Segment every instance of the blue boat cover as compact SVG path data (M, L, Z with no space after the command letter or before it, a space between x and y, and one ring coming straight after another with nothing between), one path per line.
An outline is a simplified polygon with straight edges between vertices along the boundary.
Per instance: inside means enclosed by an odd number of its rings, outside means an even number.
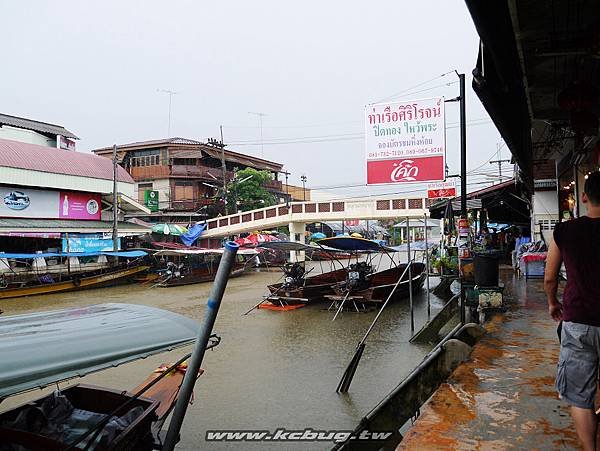
M194 320L172 312L140 305L108 303L85 307L0 317L0 399L31 389L44 387L56 382L84 375L186 345L194 341L199 325Z
M0 252L0 258L21 259L50 258L53 257L82 257L103 255L120 257L131 258L138 258L147 255L147 252L139 250L133 251L106 251L82 252L74 253L76 252L46 253L8 253Z
M316 241L321 246L326 246L334 249L346 251L356 251L395 252L395 249L381 245L374 241L366 239L347 236L335 236L337 237L326 238Z
M181 234L180 237L181 241L187 246L192 246L194 242L198 239L206 227L205 223L203 224L197 223L190 227L187 232Z

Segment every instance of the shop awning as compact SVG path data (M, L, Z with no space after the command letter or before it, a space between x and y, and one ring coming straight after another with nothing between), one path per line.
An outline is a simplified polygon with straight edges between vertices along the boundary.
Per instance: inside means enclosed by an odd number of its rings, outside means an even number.
M149 214L151 213L149 209L132 198L122 193L119 193L119 208L126 213L140 213ZM113 201L113 194L103 194L103 201L107 204L112 205Z
M31 233L107 233L112 232L112 221L95 221L73 220L49 219L9 218L0 218L0 233L10 233L14 234ZM150 229L141 225L125 222L119 222L117 227L119 236L126 236L143 234L148 233Z

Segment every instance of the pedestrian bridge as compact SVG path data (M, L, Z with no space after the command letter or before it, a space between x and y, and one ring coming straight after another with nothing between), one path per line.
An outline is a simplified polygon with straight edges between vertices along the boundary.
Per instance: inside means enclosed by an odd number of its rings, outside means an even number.
M422 218L424 214L428 213L429 200L425 198L412 198L390 197L388 198L376 198L337 200L317 202L293 202L288 205L284 204L223 216L207 221L207 227L201 238L217 238L260 230L268 230L281 226L288 226L290 230L290 239L295 240L294 234L302 234L306 223L368 219L384 219Z

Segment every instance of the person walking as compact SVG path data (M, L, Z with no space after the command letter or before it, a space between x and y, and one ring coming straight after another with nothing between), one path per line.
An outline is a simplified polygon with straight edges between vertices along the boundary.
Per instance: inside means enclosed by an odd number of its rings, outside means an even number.
M571 406L571 413L578 436L586 450L596 450L596 435L598 423L594 408L600 357L600 172L594 172L586 179L582 201L587 207L587 215L568 221L557 224L554 230L554 240L550 245L546 263L544 286L547 297L549 313L554 320L562 323L560 352L556 380L556 387L560 398ZM567 277L562 303L558 301L557 293L560 267L564 261Z

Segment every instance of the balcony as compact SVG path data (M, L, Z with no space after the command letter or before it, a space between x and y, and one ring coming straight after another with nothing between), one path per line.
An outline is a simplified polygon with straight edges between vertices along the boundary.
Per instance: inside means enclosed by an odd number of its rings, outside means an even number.
M205 206L211 205L215 202L212 199L202 198L201 199L179 200L174 200L162 202L159 202L159 209L165 211L185 211L194 212L200 209Z
M271 180L262 185L268 190L282 192L282 182L277 180Z
M149 179L168 178L170 174L169 173L169 169L167 166L157 165L149 166L140 167L138 166L129 168L131 175L136 181L140 180Z

